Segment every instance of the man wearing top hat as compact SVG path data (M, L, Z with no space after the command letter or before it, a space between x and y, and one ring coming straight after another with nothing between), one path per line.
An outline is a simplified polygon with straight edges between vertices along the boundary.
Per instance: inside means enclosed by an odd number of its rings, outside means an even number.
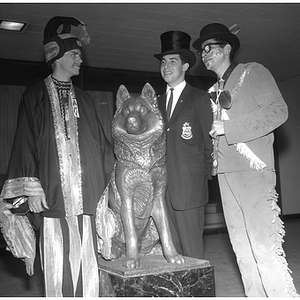
M279 219L280 209L277 204L278 196L275 190L276 180L273 149L274 135L273 131L286 121L288 114L288 108L270 72L262 65L254 62L237 64L233 60L235 52L240 46L240 42L236 35L232 34L224 24L213 23L205 26L200 32L200 36L193 44L207 69L216 73L218 81L209 89L214 119L210 133L214 140L214 170L218 177L224 213L230 239L237 258L237 262L242 276L246 296L259 297L279 297L298 296L295 289L282 246L284 233L283 222Z
M97 247L95 225L95 216L97 203L108 181L114 162L113 151L104 133L92 98L83 91L72 84L71 77L79 74L81 62L81 40L70 33L71 27L81 25L85 28L84 24L75 17L57 17L51 18L44 31L44 46L46 61L52 72L45 80L25 91L20 104L17 130L9 165L8 178L4 185L1 196L4 200L0 207L8 218L0 217L5 237L12 253L25 261L27 273L32 276L35 254L35 238L33 229L39 229L40 237L40 250L46 296L63 297L83 296L87 297L99 295L99 275L97 263ZM24 208L21 215L11 214L9 209L20 211ZM9 219L16 224L14 228L9 228ZM88 42L88 36L85 30L83 37ZM61 33L57 33L59 26L63 27Z
M158 102L165 124L167 134L166 153L168 180L166 196L166 200L169 211L171 232L174 244L178 252L182 255L197 258L203 258L203 243L202 239L204 227L204 207L208 200L208 180L211 176L211 170L212 162L211 158L212 148L211 138L209 132L212 122L212 114L207 93L191 86L185 81L185 75L189 68L194 67L196 60L196 55L189 49L191 37L187 33L179 31L169 31L161 34L161 53L154 55L160 62L160 74L167 84L166 93L159 97ZM173 99L170 114L168 108L171 94Z

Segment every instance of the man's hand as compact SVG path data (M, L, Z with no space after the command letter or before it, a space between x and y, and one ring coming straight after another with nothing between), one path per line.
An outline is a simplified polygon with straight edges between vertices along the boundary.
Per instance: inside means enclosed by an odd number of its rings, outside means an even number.
M219 120L215 120L212 125L212 128L209 133L212 138L216 138L217 136L224 135L224 121Z
M44 208L49 209L49 208L46 201L46 197L44 196L39 196L35 197L31 196L27 198L29 199L28 200L29 210L34 213L39 213L44 211Z

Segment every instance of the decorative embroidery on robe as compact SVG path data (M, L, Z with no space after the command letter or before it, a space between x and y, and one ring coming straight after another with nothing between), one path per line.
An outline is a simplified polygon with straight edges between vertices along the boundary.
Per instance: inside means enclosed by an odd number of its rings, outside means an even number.
M51 74L44 80L47 88L52 109L53 120L55 129L55 135L59 160L61 181L66 213L66 217L78 215L83 213L83 208L82 187L80 155L79 150L78 134L77 119L79 115L74 89L72 85L71 86L69 101L69 110L65 112L67 120L70 124L68 127L70 132L68 132L70 140L65 138L65 134L64 123L61 116L58 95L54 84L51 78Z

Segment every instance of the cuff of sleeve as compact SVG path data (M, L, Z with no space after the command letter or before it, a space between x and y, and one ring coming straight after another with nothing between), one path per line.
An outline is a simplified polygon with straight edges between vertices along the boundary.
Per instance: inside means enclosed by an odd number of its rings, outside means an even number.
M20 178L10 179L6 180L3 187L2 191L1 196L4 199L9 199L18 197L23 196L43 196L45 195L39 179L38 179L34 177L18 177Z

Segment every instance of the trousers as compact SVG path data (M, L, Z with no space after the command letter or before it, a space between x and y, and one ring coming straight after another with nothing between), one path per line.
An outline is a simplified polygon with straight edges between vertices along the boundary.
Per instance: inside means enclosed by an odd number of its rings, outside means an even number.
M277 203L278 199L278 195L275 190L276 180L276 175L274 170L265 170L261 172L255 170L251 171L226 173L218 174L218 178L225 220L227 227L231 243L236 256L238 266L241 274L246 296L255 297L295 297L299 296L296 291L288 264L285 257L285 253L282 246L285 233L283 223L279 216L281 211Z
M184 210L175 210L170 202L170 201L167 197L166 202L169 213L169 223L172 240L177 251L181 255L194 258L203 259L204 253L203 241L203 237L205 218L204 206L198 207L192 209Z

